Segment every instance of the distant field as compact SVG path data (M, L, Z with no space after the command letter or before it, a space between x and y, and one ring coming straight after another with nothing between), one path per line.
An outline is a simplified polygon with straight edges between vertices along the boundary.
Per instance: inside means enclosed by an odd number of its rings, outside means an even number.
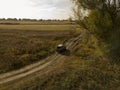
M0 30L75 30L75 29L77 25L0 25Z

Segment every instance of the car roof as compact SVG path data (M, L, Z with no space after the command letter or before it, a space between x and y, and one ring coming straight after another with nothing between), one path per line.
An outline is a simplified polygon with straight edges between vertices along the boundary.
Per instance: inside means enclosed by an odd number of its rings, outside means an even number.
M60 47L65 46L63 44L59 44L58 47Z

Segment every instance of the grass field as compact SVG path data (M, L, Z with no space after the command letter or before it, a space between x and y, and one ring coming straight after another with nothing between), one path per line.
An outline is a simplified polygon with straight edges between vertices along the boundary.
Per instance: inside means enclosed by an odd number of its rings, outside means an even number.
M55 48L57 44L62 43L63 43L64 40L71 38L76 35L75 31L73 30L73 26L67 25L0 25L0 73L2 73L7 72L11 70L18 69L24 66L40 60L50 55L55 52Z
M78 25L0 25L0 30L74 30L77 26Z

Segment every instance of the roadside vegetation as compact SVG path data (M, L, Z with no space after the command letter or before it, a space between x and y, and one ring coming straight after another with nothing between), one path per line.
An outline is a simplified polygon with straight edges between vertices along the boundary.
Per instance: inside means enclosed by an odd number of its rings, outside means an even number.
M96 37L99 41L101 49L105 52L106 52L106 55L108 55L109 59L112 60L112 63L119 63L120 61L120 38L119 40L120 36L120 1L118 0L88 0L90 1L84 0L73 0L76 4L77 9L75 10L75 14L77 22L84 28L87 30ZM86 16L84 15L83 14L82 10L89 12ZM84 16L84 18L82 17Z

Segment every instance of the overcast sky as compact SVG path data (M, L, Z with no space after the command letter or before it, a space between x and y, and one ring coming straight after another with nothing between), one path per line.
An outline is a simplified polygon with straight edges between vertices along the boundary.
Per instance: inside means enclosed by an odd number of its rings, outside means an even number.
M42 19L40 18L45 19L57 19L55 18L61 19L65 19L71 16L72 10L72 5L73 7L71 0L0 0L0 18L31 18Z

